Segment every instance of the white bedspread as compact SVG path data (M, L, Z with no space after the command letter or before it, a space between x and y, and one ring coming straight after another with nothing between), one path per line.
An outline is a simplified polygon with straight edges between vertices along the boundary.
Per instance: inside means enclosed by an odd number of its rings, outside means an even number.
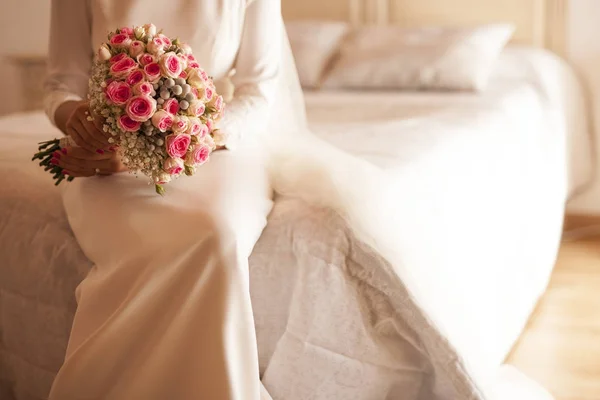
M264 382L274 399L386 399L421 400L472 399L533 400L545 398L539 388L519 389L523 376L497 371L519 334L549 278L560 238L563 208L569 192L587 181L590 165L582 154L588 143L587 120L580 90L563 64L544 53L518 50L508 52L489 91L484 94L307 93L307 108L312 127L330 142L391 171L404 195L398 199L398 216L403 224L396 241L404 262L392 266L354 238L339 216L292 199L279 198L251 258L251 286ZM74 307L72 291L89 266L70 233L57 193L46 175L27 159L36 141L53 135L41 112L0 119L0 173L5 177L0 198L0 331L0 398L43 398L63 354ZM503 390L511 395L491 397Z

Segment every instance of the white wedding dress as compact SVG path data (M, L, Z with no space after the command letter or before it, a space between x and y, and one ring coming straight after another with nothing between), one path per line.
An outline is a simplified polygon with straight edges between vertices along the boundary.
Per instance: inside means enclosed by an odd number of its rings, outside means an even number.
M189 43L201 65L216 79L227 77L234 69L235 94L219 127L227 136L227 146L235 151L219 151L192 177L185 177L169 184L165 197L157 196L145 178L123 173L108 177L79 178L63 187L64 205L73 231L86 256L96 264L76 291L78 305L65 360L51 389L50 400L89 399L118 400L141 399L228 399L251 400L269 397L259 382L257 349L249 291L248 258L264 227L272 205L270 185L265 166L265 146L258 146L262 134L273 128L271 116L278 106L289 107L280 94L288 88L284 64L291 61L278 0L175 0L159 2L140 0L53 0L50 51L45 106L51 121L58 106L66 100L85 98L89 71L94 51L106 38L106 33L119 27L154 23L168 35Z

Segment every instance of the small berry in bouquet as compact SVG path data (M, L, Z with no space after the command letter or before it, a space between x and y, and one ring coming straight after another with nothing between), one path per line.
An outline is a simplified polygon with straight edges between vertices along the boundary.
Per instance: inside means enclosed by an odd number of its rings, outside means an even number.
M160 32L151 23L139 27L118 29L108 35L108 41L100 46L94 61L89 82L88 97L91 114L88 119L101 118L103 130L112 136L107 141L114 143L123 164L133 173L141 173L150 178L158 194L166 193L163 185L182 175L193 175L197 167L208 161L212 152L216 147L214 137L219 134L215 126L221 117L225 106L222 96L216 93L214 82L200 66L194 57L189 46L176 39L172 40ZM40 143L39 151L32 158L41 160L40 165L52 173L57 185L66 178L61 168L53 163L53 154L62 148L75 145L69 136Z

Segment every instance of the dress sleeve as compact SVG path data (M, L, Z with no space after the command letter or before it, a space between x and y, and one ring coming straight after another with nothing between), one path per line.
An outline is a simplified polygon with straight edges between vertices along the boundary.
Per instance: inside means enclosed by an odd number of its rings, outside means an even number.
M232 149L245 137L253 135L266 127L276 92L277 80L281 63L282 24L280 0L254 0L248 5L246 10L243 31L235 66L236 73L232 76L232 82L235 88L234 97L226 106L223 117L218 127L223 136L221 141L227 148Z
M51 7L51 14L47 76L44 83L44 108L49 119L55 125L55 112L64 101L84 99L87 93L89 74L93 58L93 52L91 46L91 18L88 0L52 0Z

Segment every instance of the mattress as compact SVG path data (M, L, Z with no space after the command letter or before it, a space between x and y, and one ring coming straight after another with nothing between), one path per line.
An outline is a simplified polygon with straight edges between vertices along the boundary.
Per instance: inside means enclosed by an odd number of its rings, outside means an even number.
M559 242L563 211L569 194L589 179L590 164L583 151L589 144L585 100L571 71L563 63L545 52L515 48L505 53L490 87L484 94L369 92L307 92L306 101L311 128L327 141L381 167L396 179L398 209L394 217L401 227L393 239L402 257L401 264L382 259L355 237L338 215L288 198L278 198L268 224L251 257L251 288L263 382L275 399L368 398L453 399L456 393L467 393L474 398L491 382L548 282ZM0 197L0 398L43 399L62 359L75 306L73 291L90 266L70 232L58 195L47 176L27 159L36 141L56 135L40 111L0 118L0 172L6 177Z

